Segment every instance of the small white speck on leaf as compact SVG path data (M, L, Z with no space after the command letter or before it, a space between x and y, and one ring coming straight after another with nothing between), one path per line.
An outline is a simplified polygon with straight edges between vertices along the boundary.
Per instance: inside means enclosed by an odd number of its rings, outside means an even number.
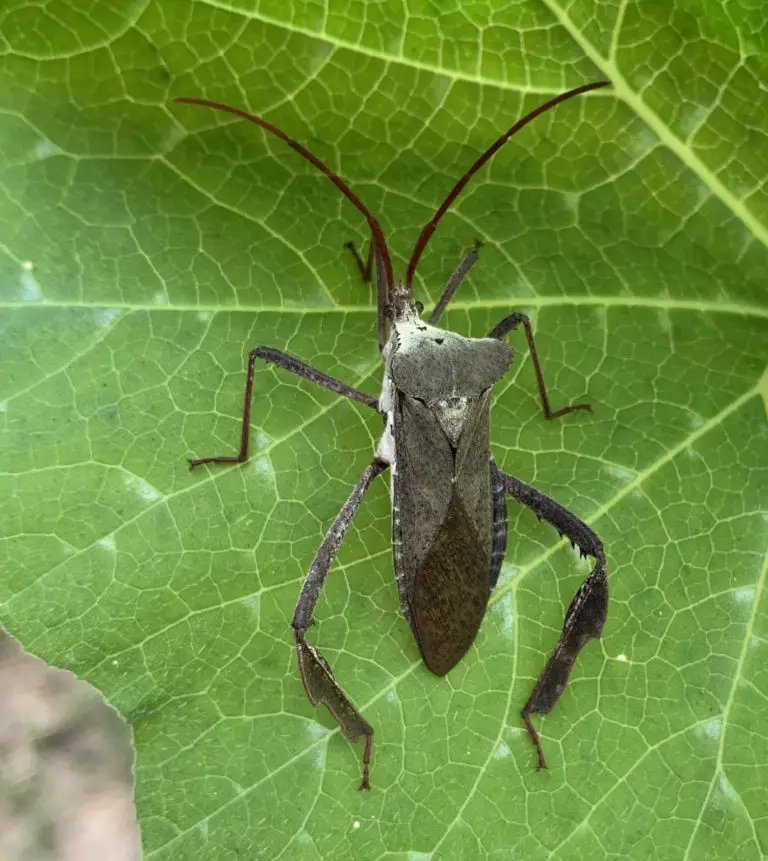
M668 309L659 309L656 314L656 317L660 330L667 334L671 332L672 327L670 315Z
M717 777L714 789L711 796L711 802L714 807L721 809L725 807L728 802L737 804L741 807L738 794L734 789L732 785L725 775L721 773Z
M563 193L562 196L563 201L568 208L574 213L578 213L581 198L581 194Z
M622 653L616 656L616 660L622 662L627 662L627 658L626 654Z
M333 46L330 43L319 40L314 44L314 49L310 55L309 66L309 72L314 75L320 70L333 50ZM316 30L322 30L324 23L322 15L318 15L315 24Z
M634 156L639 156L644 154L659 144L659 139L649 128L644 128L639 132L632 136L630 146L631 151Z
M201 322L207 323L211 318L211 313L206 311L199 311L196 315L196 319Z
M496 587L498 590L501 586L505 586L512 582L518 575L520 573L517 567L506 563L502 563L498 581Z
M700 105L690 110L683 110L681 115L678 120L680 127L686 136L690 135L698 129L709 113L708 109Z
M355 374L359 376L367 375L371 370L371 365L370 361L361 362L353 363L351 367Z
M38 283L28 270L24 270L21 275L20 279L22 291L21 296L24 301L34 302L42 300L42 292Z
M307 731L312 741L316 741L325 737L330 733L327 729L317 722L311 721L306 724Z
M121 314L121 310L118 308L108 308L99 311L96 315L95 318L96 323L103 328L108 328L117 317Z
M360 828L361 824L359 820L354 820L352 824L352 828L356 830Z
M510 750L508 746L503 742L499 742L494 750L493 755L493 759L507 759L510 755Z
M177 124L172 124L161 145L161 150L166 152L175 148L176 145L185 139L188 135L187 131L182 126Z
M34 267L34 263L31 261L26 260L28 261L23 261L21 265L23 270L24 270L28 272L32 271Z
M112 663L112 665L116 667L119 665L119 661L117 659L113 659L111 663Z
M714 717L700 725L699 732L709 738L715 740L719 740L722 730L722 719L719 717Z
M498 618L500 627L504 635L508 638L513 637L515 620L514 606L512 592L508 591L490 605L490 612Z
M713 192L706 183L700 181L695 185L696 197L696 202L699 206L713 196Z
M509 279L509 285L510 295L519 296L530 296L533 292L530 284L523 278L519 276L513 275ZM527 313L529 317L531 317L530 312L524 310L523 313Z
M738 589L734 594L735 600L740 603L753 603L756 593L754 587L744 587L746 588Z
M312 747L310 754L313 762L318 769L322 769L325 763L327 744L319 744ZM307 723L307 732L312 742L322 739L326 739L330 732L321 725L314 722Z
M163 293L155 293L152 302L156 305L167 305L167 296Z
M247 597L242 600L243 607L246 607L254 618L258 618L260 614L260 594L255 594Z
M103 548L112 552L116 551L117 547L115 536L111 534L102 538L97 542L99 546Z
M274 470L270 458L266 456L262 456L253 461L252 462L252 467L253 472L270 477L274 477Z
M143 500L147 502L153 502L160 498L161 494L157 490L147 483L135 476L132 476L125 479L126 488L133 492Z
M271 437L261 430L257 430L254 436L255 449L258 451L262 450L270 445L272 441Z
M40 139L35 145L33 151L33 159L41 160L61 153L61 150L48 139Z
M446 96L451 85L451 81L447 76L439 75L435 75L428 89L428 96L432 101L433 105L439 106L444 104Z
M636 473L632 471L616 465L614 464L606 464L603 468L608 474L615 478L617 478L627 483L631 481L636 477Z

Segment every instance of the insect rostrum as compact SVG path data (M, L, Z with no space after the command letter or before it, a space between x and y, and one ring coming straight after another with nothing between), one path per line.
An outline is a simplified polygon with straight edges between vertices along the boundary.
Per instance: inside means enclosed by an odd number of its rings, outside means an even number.
M190 469L208 463L244 463L248 458L250 415L255 362L259 358L380 412L385 429L375 454L326 535L307 573L292 620L300 673L310 702L327 707L350 742L364 741L362 788L368 789L374 731L336 681L328 663L306 639L323 584L348 527L372 481L389 468L391 481L393 562L400 604L427 668L442 676L459 662L474 641L501 568L507 541L506 494L513 497L595 559L595 565L568 608L560 638L521 713L542 769L547 766L531 714L547 715L560 697L579 652L588 641L601 635L609 601L603 545L589 527L558 503L518 479L499 471L490 452L490 410L492 386L506 374L514 355L503 339L522 323L529 346L544 416L553 420L590 406L579 404L551 410L529 318L516 312L503 319L485 338L466 338L437 326L441 314L479 256L479 243L460 261L427 322L420 319L424 307L413 298L412 282L417 262L443 214L473 176L509 138L538 115L571 98L609 84L600 81L563 93L522 118L487 150L461 178L419 236L403 281L395 281L384 235L376 219L346 184L305 148L265 120L231 107L201 99L181 98L175 101L213 108L249 120L284 141L326 175L366 218L372 234L366 262L351 247L365 281L376 276L379 344L385 368L381 397L373 398L272 347L260 346L250 352L246 380L239 454L190 460Z

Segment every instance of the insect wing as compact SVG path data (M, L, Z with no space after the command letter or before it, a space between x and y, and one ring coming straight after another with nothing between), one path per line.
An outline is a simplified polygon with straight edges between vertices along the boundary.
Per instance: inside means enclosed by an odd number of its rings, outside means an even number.
M491 534L493 514L489 452L489 418L490 390L466 400L463 428L455 447L448 438L440 412L403 393L397 392L395 415L395 441L398 458L394 481L393 537L398 578L403 578L409 621L427 667L438 675L444 675L462 658L472 644L485 613L490 587Z

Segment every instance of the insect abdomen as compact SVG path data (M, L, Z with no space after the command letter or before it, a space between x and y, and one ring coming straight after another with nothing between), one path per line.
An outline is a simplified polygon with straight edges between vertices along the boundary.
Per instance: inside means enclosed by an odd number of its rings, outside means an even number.
M489 582L489 591L493 590L497 583L506 552L508 529L508 521L506 503L506 496L503 483L500 479L497 467L493 457L491 458L492 526Z

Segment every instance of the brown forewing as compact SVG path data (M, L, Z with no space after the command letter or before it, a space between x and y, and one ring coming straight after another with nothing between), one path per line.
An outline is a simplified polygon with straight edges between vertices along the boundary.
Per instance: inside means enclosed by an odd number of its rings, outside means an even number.
M405 610L426 665L435 673L444 675L464 656L474 639L485 612L490 588L489 576L491 548L492 508L489 449L489 392L482 392L472 404L457 450L452 448L427 405L398 391L395 413L396 470L394 476L394 497L393 534L396 572L407 604Z

